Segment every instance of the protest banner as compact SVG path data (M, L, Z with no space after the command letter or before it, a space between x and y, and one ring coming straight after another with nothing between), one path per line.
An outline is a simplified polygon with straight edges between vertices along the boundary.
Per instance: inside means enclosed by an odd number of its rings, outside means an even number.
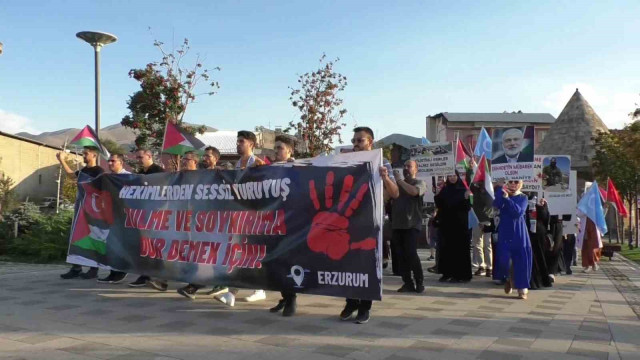
M430 182L432 176L453 174L455 170L454 156L452 143L448 142L443 142L441 143L434 143L426 145L413 145L410 150L410 159L416 161L418 168L418 172L417 177Z
M497 128L492 131L492 176L494 180L525 180L534 178L534 126L527 126L525 127Z
M247 170L199 170L147 175L122 175L104 174L94 179L79 179L79 193L67 261L82 265L105 265L115 269L164 279L203 284L211 284L374 300L381 300L382 279L381 258L382 220L382 183L378 170L382 162L381 150L376 150L302 160L291 163L251 168Z

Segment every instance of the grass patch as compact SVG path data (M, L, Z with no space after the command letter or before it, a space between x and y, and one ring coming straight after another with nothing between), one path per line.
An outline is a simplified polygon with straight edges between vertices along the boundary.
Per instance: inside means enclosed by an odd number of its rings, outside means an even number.
M630 260L640 264L640 248L636 248L629 250L628 247L627 247L623 245L623 249L619 254Z

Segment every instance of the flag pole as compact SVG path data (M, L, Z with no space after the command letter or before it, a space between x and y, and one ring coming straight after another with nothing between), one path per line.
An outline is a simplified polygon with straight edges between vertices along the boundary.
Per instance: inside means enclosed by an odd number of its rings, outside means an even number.
M62 164L60 164L59 168L59 172L57 182L57 186L56 207L56 214L60 213L59 212L60 196L60 190L62 186L62 179L61 181L62 175ZM65 141L63 147L63 153L67 154L66 153L66 149L68 138L65 138Z

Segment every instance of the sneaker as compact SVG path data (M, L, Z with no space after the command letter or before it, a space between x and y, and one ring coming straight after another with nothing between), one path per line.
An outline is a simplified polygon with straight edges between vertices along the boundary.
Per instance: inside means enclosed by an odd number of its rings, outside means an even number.
M591 268L587 267L585 268L583 268L582 272L585 273L589 273L591 270Z
M524 300L528 299L527 298L527 293L523 291L519 290L518 291L518 298Z
M273 307L269 309L270 312L275 313L281 311L285 306L285 300L283 299L281 299L276 306Z
M355 311L359 309L355 308L352 308L347 305L345 305L345 307L341 312L339 316L340 316L340 320L345 321L347 321L351 319L352 318Z
M425 292L425 286L421 284L417 284L419 285L416 285L415 290L416 293L421 294Z
M512 292L512 285L510 279L507 279L507 280L504 285L504 288L505 294L511 294Z
M435 258L432 254L427 260L431 261L434 260L435 260Z
M485 276L491 278L492 276L492 269L487 269L486 272Z
M449 276L444 275L440 277L438 281L441 282L446 282L450 280L452 278Z
M370 318L370 311L368 310L358 310L358 312L356 318L354 322L357 324L364 324L368 322Z
M235 297L232 293L228 292L222 295L218 296L215 297L215 299L226 305L231 306L229 307L234 307L235 303Z
M128 286L133 287L142 287L146 286L147 281L151 280L149 278L149 277L142 275L135 280L135 281L128 284Z
M147 283L149 286L159 291L166 291L168 287L168 285L166 281L158 280L151 280L147 281Z
M596 264L594 264L592 268L593 271L595 272L595 271L599 270L599 266Z
M109 275L103 278L101 278L97 279L97 282L100 283L104 283L108 284L111 283L113 276L111 272Z
M117 272L115 271L110 274L112 276L112 280L111 282L112 284L116 284L120 283L126 279L127 275L127 273L123 272Z
M247 302L253 302L266 299L266 292L263 290L255 290L252 295L249 296L244 299Z
M206 292L205 294L207 295L211 295L215 296L223 294L228 292L229 290L229 288L225 286L214 286L212 289L212 290Z
M474 274L476 276L486 276L486 270L484 268L480 267Z
M397 292L402 293L412 293L417 291L412 282L411 284L406 283L402 285L402 287L397 290Z
M81 273L80 276L81 278L86 279L94 279L98 277L98 268L95 268L93 267L85 273Z
M198 290L198 288L190 284L187 285L187 286L180 288L177 290L178 294L179 294L192 300L196 300L196 294Z
M551 274L549 274L549 279L551 283L555 283L555 275Z
M60 275L61 278L64 279L70 279L74 278L79 277L82 272L71 269L66 273Z

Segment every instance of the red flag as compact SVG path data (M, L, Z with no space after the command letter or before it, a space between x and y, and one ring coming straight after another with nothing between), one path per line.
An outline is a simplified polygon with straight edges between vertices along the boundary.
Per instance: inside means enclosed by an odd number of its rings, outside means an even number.
M82 185L85 191L85 196L83 202L83 207L86 213L90 218L103 221L110 225L113 223L113 214L111 194L107 191L102 191L95 188L88 183L83 183Z
M619 214L624 217L627 217L629 214L620 196L618 191L615 186L612 180L609 177L607 187L606 201L611 202L615 205L617 209Z

